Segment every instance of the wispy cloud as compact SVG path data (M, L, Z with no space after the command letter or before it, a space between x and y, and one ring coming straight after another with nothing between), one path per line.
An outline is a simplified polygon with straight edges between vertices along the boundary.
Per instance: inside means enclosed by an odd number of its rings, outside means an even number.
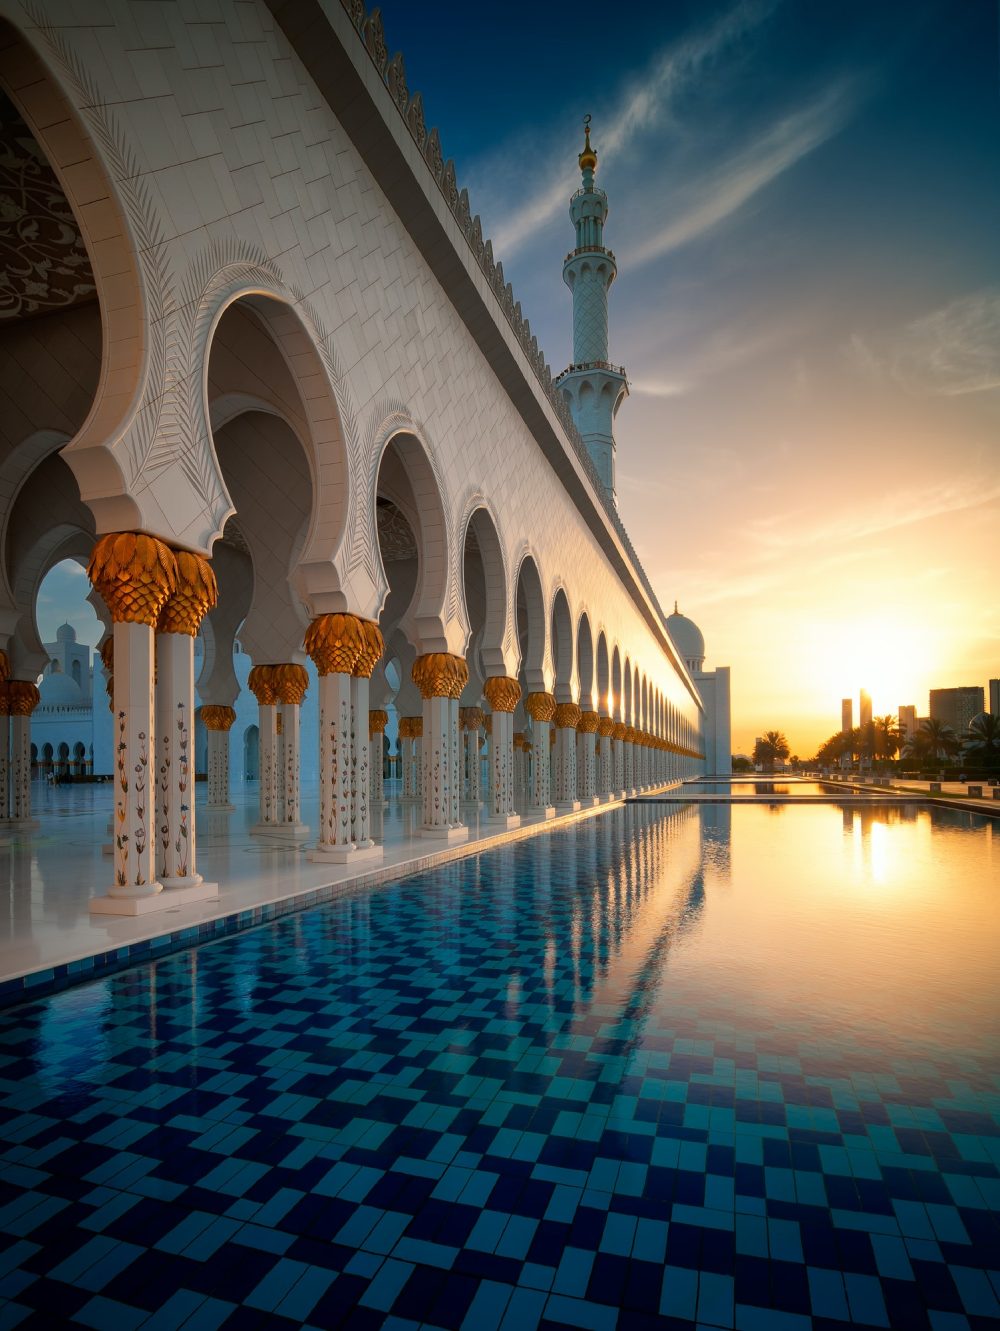
M957 396L1000 388L1000 289L989 288L954 301L905 325L895 337L870 339L855 333L849 344L849 356L863 373L872 378L890 377L907 389L947 396Z
M635 80L626 90L610 114L601 118L600 151L611 156L621 151L632 138L667 118L674 103L705 71L707 67L766 20L779 0L741 0L712 24L658 52L644 74ZM536 235L539 228L563 211L566 205L568 180L565 151L561 135L541 157L546 167L540 175L544 182L522 202L517 211L500 216L492 231L494 251L501 258L511 255L527 240ZM532 145L538 161L538 141Z
M687 189L687 201L667 225L649 235L628 251L629 264L634 267L667 254L709 232L743 208L760 191L840 131L853 114L859 102L860 84L854 79L840 79L807 104L773 122L763 134Z
M641 378L631 380L629 385L630 393L659 398L670 398L682 395L688 391L688 385L682 382Z

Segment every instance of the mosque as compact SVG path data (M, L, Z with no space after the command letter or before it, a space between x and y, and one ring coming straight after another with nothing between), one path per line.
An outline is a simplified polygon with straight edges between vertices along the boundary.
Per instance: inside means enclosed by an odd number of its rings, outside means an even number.
M607 297L618 267L603 238L608 209L588 120L570 212L576 240L562 267L573 308L574 362L554 377L405 69L362 2L223 5L210 34L181 5L161 13L115 0L49 0L35 9L0 0L0 121L3 133L0 310L0 509L4 531L0 608L0 836L31 838L33 776L112 777L111 851L89 907L99 914L141 915L220 897L227 883L207 882L197 867L196 805L212 818L249 809L250 832L318 865L349 867L382 860L386 809L407 805L413 845L454 847L665 788L690 775L730 772L730 671L706 671L704 638L689 618L663 612L616 509L614 420L629 391L625 368L610 361ZM46 644L37 633L37 594L47 572L67 558L86 566L105 634L93 659L67 624Z

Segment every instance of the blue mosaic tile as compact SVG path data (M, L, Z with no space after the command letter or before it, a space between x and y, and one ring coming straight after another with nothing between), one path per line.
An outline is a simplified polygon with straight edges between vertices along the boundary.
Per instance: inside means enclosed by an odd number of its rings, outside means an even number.
M696 933L706 902L702 873L672 875L671 836L691 811L634 805L580 825L303 912L256 913L147 948L145 964L104 974L96 958L89 981L6 1010L0 1023L0 1326L130 1328L347 1327L534 1328L734 1328L738 1331L800 1331L845 1326L984 1331L1000 1325L1000 1091L996 1072L965 1051L881 1049L834 1040L809 1028L769 1029L716 993L681 1001L664 981L673 946ZM660 926L638 962L617 963L655 898Z

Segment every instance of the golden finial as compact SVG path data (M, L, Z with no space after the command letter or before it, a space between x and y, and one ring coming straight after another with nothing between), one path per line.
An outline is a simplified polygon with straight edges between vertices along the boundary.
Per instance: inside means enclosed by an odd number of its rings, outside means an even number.
M590 129L591 115L587 114L584 118L585 136L585 146L578 159L581 171L596 171L597 159L596 150L592 148L590 141Z

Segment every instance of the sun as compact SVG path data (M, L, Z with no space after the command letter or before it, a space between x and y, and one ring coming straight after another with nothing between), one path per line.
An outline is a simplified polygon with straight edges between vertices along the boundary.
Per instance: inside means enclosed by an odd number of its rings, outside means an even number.
M913 704L921 711L926 704L928 664L936 654L930 629L921 623L914 624L899 616L884 617L867 616L825 624L816 633L812 661L816 692L824 694L839 719L839 700L850 696L854 701L855 725L858 721L858 699L861 688L871 694L873 715L895 714L900 706Z

